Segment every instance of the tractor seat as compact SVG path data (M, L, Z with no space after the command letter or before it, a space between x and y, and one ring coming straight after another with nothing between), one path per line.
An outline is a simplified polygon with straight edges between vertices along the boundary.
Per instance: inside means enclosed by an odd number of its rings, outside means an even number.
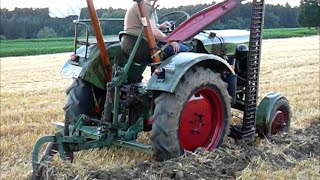
M138 36L137 35L130 32L122 31L119 34L121 48L123 51L126 58L128 58L132 52L135 44L138 38ZM151 63L152 61L152 60L149 53L149 48L146 40L143 38L140 44L133 60L135 62L139 64L147 65Z
M135 55L134 60L133 58L134 63L132 64L128 73L128 82L129 84L142 82L143 77L142 75L145 70L147 65L149 65L152 61L152 60L149 54L149 50L147 42L144 38L142 40ZM138 38L135 34L128 32L123 31L119 33L119 35L121 48L123 52L126 59L128 59L133 50L135 44Z

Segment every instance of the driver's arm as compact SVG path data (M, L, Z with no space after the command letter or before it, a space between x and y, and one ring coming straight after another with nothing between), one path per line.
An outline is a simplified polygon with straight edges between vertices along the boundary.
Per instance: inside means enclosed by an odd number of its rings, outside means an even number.
M157 26L154 19L150 19L150 25L155 38L157 42L166 42L164 38L165 38L165 34L161 32L161 31Z
M167 21L166 21L161 24L157 24L157 26L159 29L163 29L170 28L171 27L171 23Z
M157 26L154 19L150 19L149 22L150 20L150 25L155 38L157 42L166 42L164 38L165 38L165 34L163 33L162 32ZM173 48L174 52L177 53L180 51L180 47L178 43L176 42L170 42L170 44Z

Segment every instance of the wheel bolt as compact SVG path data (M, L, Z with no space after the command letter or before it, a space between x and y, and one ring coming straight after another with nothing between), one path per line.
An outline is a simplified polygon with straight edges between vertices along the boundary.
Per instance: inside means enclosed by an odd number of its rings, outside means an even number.
M191 133L200 134L200 130L198 129L193 129L192 128Z

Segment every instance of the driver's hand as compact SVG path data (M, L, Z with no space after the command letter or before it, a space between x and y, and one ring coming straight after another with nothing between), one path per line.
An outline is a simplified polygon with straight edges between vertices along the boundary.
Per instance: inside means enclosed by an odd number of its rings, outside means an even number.
M164 22L158 26L160 27L158 28L163 29L170 28L171 27L171 23L168 21L166 21Z
M173 47L174 53L178 53L180 51L180 47L178 42L172 42L169 44Z

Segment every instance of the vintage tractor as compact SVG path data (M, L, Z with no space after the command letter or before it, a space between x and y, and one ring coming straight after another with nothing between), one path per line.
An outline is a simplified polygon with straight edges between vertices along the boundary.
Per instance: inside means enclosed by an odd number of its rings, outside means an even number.
M54 154L58 153L62 159L73 161L73 152L95 148L109 147L113 145L141 151L152 154L155 159L160 161L181 156L186 151L192 151L199 147L211 150L220 146L228 135L236 139L249 139L256 134L266 137L289 130L290 122L290 109L287 99L279 93L269 93L258 103L258 91L264 9L264 0L253 0L250 32L245 30L237 30L203 31L205 27L215 21L241 3L241 0L228 0L208 8L189 17L185 12L177 12L186 20L177 27L173 25L166 38L167 42L176 41L182 41L190 47L190 52L179 53L169 57L163 54L161 49L157 49L150 25L147 13L144 0L133 0L138 4L139 10L144 26L138 36L131 54L125 54L118 38L108 39L104 41L99 22L93 4L92 0L87 0L88 8L91 19L76 21L75 52L62 68L61 73L74 78L72 85L67 91L68 98L65 107L65 118L64 123L52 123L60 130L54 135L41 137L35 144L32 155L33 175L34 179L40 178L43 170L52 158ZM146 64L137 63L135 55L142 40L147 42L153 62ZM242 124L230 126L232 108L237 109L243 112ZM139 132L151 131L152 146L136 142ZM147 83L142 83L142 74L148 65L152 68L152 74ZM84 41L78 38L78 29L81 25L87 29L87 36ZM87 22L92 22L92 26L95 32L96 41L89 41L89 27ZM40 148L47 144L43 156L39 158ZM83 45L77 49L78 44Z

